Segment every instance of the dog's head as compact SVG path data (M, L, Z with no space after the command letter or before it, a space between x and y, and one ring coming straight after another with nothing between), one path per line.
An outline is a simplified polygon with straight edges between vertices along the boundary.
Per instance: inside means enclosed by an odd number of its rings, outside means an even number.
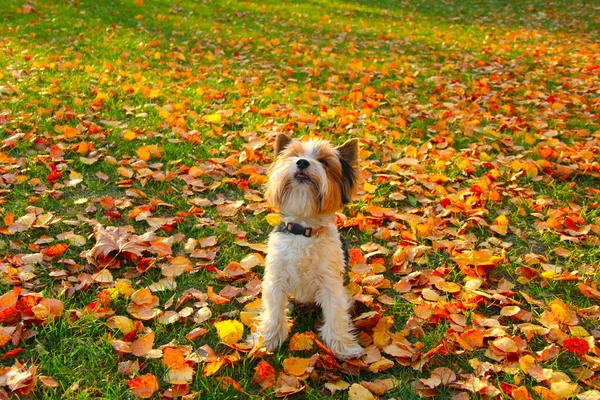
M275 155L276 159L271 168L266 194L267 199L284 214L298 216L306 216L311 217L332 214L351 201L356 190L358 175L357 163L358 159L358 141L353 139L338 147L333 147L328 141L320 139L299 140L280 133L276 138L275 149Z

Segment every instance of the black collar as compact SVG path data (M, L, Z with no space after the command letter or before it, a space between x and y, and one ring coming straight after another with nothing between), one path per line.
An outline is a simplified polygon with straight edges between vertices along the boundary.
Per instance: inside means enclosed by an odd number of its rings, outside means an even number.
M323 227L319 228L315 230L310 227L305 227L300 224L295 223L291 222L281 222L276 226L275 231L277 232L288 233L296 235L301 235L306 237L317 236L323 231Z

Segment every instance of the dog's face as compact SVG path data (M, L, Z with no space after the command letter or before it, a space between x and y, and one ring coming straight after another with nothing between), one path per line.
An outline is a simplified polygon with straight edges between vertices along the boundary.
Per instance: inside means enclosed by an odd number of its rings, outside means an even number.
M351 200L356 190L358 174L357 166L358 156L358 141L354 139L347 142L342 146L335 148L327 141L319 139L312 139L304 141L293 139L286 135L280 134L276 137L275 154L276 159L271 168L266 194L267 199L279 209L281 213L289 215L311 217L332 214L341 208Z

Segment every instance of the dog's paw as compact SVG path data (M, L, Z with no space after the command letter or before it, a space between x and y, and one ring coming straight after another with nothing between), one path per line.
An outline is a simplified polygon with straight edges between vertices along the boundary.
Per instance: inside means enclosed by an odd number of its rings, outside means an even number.
M345 360L353 358L358 358L364 354L364 349L359 345L355 342L348 343L343 341L334 340L326 346L341 360Z
M261 333L264 339L263 346L269 351L274 351L278 349L285 340L287 336L287 329L278 329L276 330L268 330Z
M262 346L266 348L269 351L274 351L278 349L288 336L288 331L287 322L282 324L269 324L265 327L266 326L261 327L255 332L247 337L247 343L254 345L256 345L261 337L263 338Z
M246 343L254 347L255 346L261 341L261 336L259 333L255 332L253 333L252 333L246 337Z

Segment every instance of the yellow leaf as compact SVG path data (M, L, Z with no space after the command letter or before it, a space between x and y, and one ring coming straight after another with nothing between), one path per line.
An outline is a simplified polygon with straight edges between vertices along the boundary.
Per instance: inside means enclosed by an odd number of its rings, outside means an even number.
M228 345L232 345L236 343L242 339L244 326L241 322L234 320L224 320L226 321L215 322L214 326L216 327L217 333L219 337L223 343Z
M532 178L537 176L538 174L538 170L535 164L530 162L524 164L524 169L527 176L527 177Z
M274 226L278 224L281 220L281 218L279 214L275 213L269 213L265 218L269 225Z
M134 131L130 130L127 130L123 132L123 138L128 141L131 141L135 139L136 138L136 134Z
M551 391L561 399L571 398L573 396L577 393L578 385L576 384L571 384L564 381L552 382L550 386Z
M113 316L107 321L108 327L119 329L124 335L136 329L135 324L132 320L127 317L123 316Z
M303 376L306 372L307 368L309 368L311 359L307 358L289 357L283 361L283 369L286 374L296 376Z
M253 325L258 321L259 313L257 312L245 311L241 311L240 314L240 319L241 321L244 325L249 327Z
M128 282L124 281L117 281L115 285L115 287L118 291L118 292L126 297L130 297L135 291L135 290Z
M161 90L153 89L152 89L149 94L148 97L151 99L155 99L163 95L162 94L160 91ZM159 53L158 53L159 55L161 54Z
M211 376L215 374L221 368L224 363L224 359L217 359L219 360L208 362L206 363L203 370L202 375L205 376Z
M325 388L326 388L333 394L337 391L345 390L349 388L350 386L351 385L347 382L342 380L337 380L339 381L325 383Z
M216 113L214 114L205 115L203 119L207 122L214 123L220 123L222 120L221 114Z
M505 215L499 215L492 223L491 229L497 233L501 235L507 235L508 225L509 222Z
M367 182L364 182L363 185L363 189L368 193L374 193L376 190L377 188L378 187Z
M376 398L368 389L357 383L355 383L350 386L348 395L349 399L354 400L371 400Z
M387 316L380 319L377 324L373 329L373 341L376 346L380 348L388 344L388 342L391 338L391 333L389 329L393 324L393 317Z
M136 150L136 152L139 158L146 161L150 159L150 151L148 146L142 146Z
M570 332L573 337L584 338L590 336L590 332L589 334L586 329L580 326L569 326L569 328Z

